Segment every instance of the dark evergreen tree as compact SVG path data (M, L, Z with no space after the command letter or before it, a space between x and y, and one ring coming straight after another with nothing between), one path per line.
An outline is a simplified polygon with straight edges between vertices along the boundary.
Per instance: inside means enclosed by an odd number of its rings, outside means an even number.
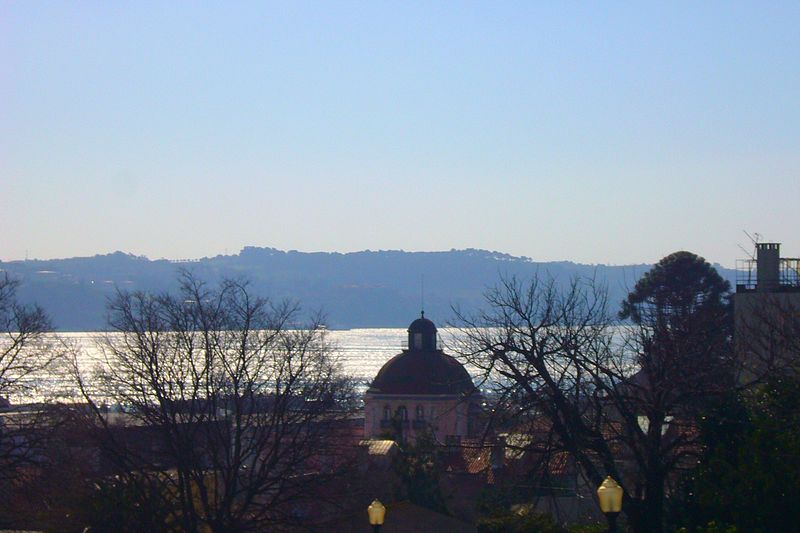
M660 325L667 327L685 327L688 322L695 322L699 319L705 320L723 318L729 315L730 286L705 259L687 251L678 251L663 258L649 271L642 276L623 302L619 317L629 319L637 324Z
M701 257L686 251L679 251L665 257L641 278L622 304L619 317L633 322L631 339L636 343L642 380L657 389L659 384L665 384L672 394L684 395L682 403L700 402L694 408L711 408L708 401L715 401L733 387L734 370L736 366L732 348L733 319L729 283L720 277L716 270Z
M572 457L590 485L597 486L610 474L624 489L623 518L634 532L664 532L666 504L673 494L673 482L696 467L704 451L698 424L733 388L731 337L730 287L704 259L685 251L665 257L642 278L624 302L619 318L628 320L619 329L608 314L606 290L592 280L575 279L566 290L552 279L533 278L525 284L508 277L486 294L488 309L475 315L459 314L463 343L458 349L466 363L482 372L483 385L494 399L492 424L506 424L521 433L531 426L528 449L547 459L565 453Z
M686 502L681 519L692 530L711 521L735 527L737 531L759 533L797 530L800 519L800 507L796 506L800 498L800 414L797 409L800 398L800 379L781 375L770 380L748 399L745 413L733 406L720 416L727 424L721 424L716 420L709 420L704 432L708 445L708 452L696 474L689 480L686 490Z

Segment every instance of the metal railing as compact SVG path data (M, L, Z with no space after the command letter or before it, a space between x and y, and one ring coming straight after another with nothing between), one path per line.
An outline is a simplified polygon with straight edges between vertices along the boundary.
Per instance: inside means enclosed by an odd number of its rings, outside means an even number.
M736 261L736 283L737 289L752 290L756 289L758 285L758 265L756 259L744 259ZM778 283L779 287L800 287L800 258L780 258L778 265Z

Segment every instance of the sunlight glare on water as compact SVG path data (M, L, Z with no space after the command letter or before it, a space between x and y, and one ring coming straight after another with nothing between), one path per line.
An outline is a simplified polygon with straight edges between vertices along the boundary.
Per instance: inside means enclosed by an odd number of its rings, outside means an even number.
M340 359L344 373L351 377L363 381L371 381L380 369L389 359L402 351L407 337L406 328L363 328L346 330L328 330L326 336ZM95 332L61 333L59 336L72 343L78 350L79 365L84 374L89 372L104 358L95 341L104 334Z

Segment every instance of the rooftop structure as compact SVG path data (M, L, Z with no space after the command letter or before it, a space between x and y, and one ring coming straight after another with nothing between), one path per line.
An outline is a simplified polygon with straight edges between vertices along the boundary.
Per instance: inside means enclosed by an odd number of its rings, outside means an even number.
M780 243L756 243L756 258L740 262L734 303L735 325L735 346L741 368L738 379L741 384L757 383L771 373L797 372L798 358L798 340L800 336L800 258L780 258Z
M737 261L736 270L737 270L736 293L749 292L800 292L800 258L780 258L780 243L756 243L756 254L754 258Z

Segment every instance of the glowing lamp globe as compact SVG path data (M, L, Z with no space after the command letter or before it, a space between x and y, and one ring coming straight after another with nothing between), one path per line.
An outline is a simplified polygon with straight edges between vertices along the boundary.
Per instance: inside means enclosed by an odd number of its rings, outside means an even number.
M623 488L609 475L602 483L597 490L600 508L603 513L618 513L621 511L623 495Z
M375 499L368 507L368 511L369 521L370 525L383 525L385 517L386 509L385 507L379 500Z

